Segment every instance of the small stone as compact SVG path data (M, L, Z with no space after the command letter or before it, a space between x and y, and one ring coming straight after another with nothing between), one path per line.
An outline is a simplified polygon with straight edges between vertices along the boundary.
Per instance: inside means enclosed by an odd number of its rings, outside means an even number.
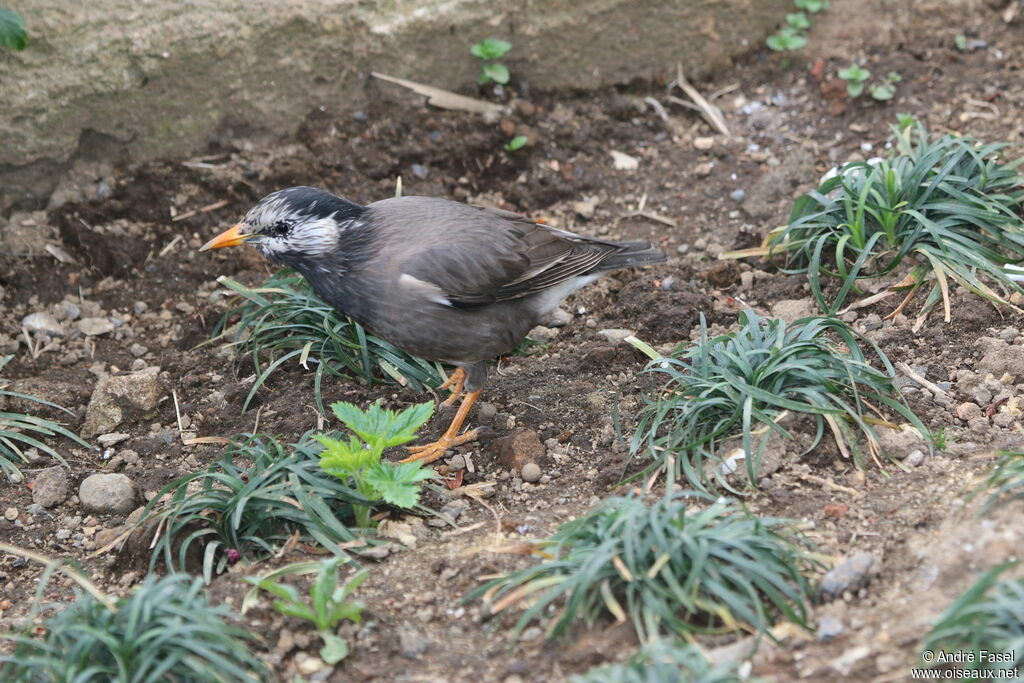
M556 328L541 326L535 326L528 334L529 339L543 344L551 342L559 334L560 330Z
M4 516L7 521L13 521L17 519L19 515L19 510L15 507L10 507L6 509Z
M325 663L320 658L313 656L309 656L297 662L297 668L302 675L311 675L316 673L325 667Z
M694 148L701 151L706 151L711 149L714 145L714 137L696 137L693 141Z
M65 541L69 539L72 535L72 531L68 529L61 528L55 532L55 536L56 540L61 541Z
M998 337L1003 341L1009 343L1013 341L1016 337L1020 335L1020 331L1016 328L1010 327L1003 330L999 332Z
M519 642L533 642L538 640L543 636L543 632L539 627L533 626L523 630L519 637Z
M537 433L533 430L521 428L501 440L499 461L505 468L515 471L520 471L528 463L535 462L545 455L546 451Z
M34 480L32 491L33 501L45 508L52 508L63 502L67 497L69 485L68 476L63 467L55 466L41 470Z
M135 358L139 358L145 355L148 351L147 347L146 347L141 344L137 343L133 343L130 347L130 352Z
M831 570L823 577L820 587L822 593L832 597L837 596L846 591L854 591L866 584L871 570L875 563L875 558L869 553L858 553L842 562Z
M589 220L594 216L598 203L598 199L595 195L587 198L583 200L575 202L573 206L574 212L582 218Z
M816 636L818 641L827 642L842 634L844 630L842 621L833 617L824 617L819 621Z
M97 336L109 333L115 329L115 325L109 320L105 318L92 317L90 318L83 318L76 323L76 327L84 334L88 336Z
M917 467L922 463L925 458L924 452L920 450L914 450L907 456L904 462L908 465L912 467Z
M611 328L599 330L597 334L603 337L608 341L614 344L619 344L625 341L626 338L634 335L634 331L624 328Z
M53 306L54 315L60 320L76 320L81 314L81 308L72 302L64 300L64 301L59 302Z
M458 470L465 469L466 465L465 457L460 454L456 454L449 459L447 463L450 469L454 470Z
M400 631L399 636L400 649L403 656L409 659L419 659L427 650L431 643L419 632L410 628L405 628Z
M955 413L958 418L965 421L982 416L982 411L980 406L971 402L966 402L956 406Z
M25 316L22 320L22 324L30 333L43 334L53 337L64 336L64 330L54 316L46 312L38 312Z
M134 482L127 476L123 474L93 474L83 480L79 490L79 498L83 509L87 512L101 514L126 514L136 509L137 491Z
M813 302L809 300L801 299L795 300L781 300L772 305L771 312L773 317L782 319L788 323L804 318L816 315Z
M497 409L492 403L486 402L480 402L476 404L477 406L477 414L480 418L487 419L493 419L497 413Z
M737 203L741 203L745 201L746 197L746 192L742 189L736 189L730 193L730 197L733 201Z
M86 415L82 429L83 436L89 437L111 432L124 421L131 419L145 419L153 416L156 412L160 400L165 394L163 383L159 376L160 367L150 367L143 371L125 375L105 377L99 381L94 389L86 410Z
M882 327L883 321L879 315L873 313L868 315L863 319L862 323L866 331L872 331L880 329Z
M129 439L130 435L126 433L106 433L97 437L97 441L101 446L108 447Z
M712 164L706 162L697 165L694 169L695 174L701 177L705 177L709 175L712 171Z
M425 179L429 176L427 168L420 164L414 163L411 167L412 174L416 177L420 179Z
M537 482L541 476L541 471L540 466L533 462L529 462L522 467L521 472L521 476L524 482L528 482L530 483Z
M617 170L636 170L639 166L639 159L632 156L616 150L610 150L609 152L612 157L613 168Z
M660 284L660 288L665 291L671 291L671 290L675 283L675 277L671 275L663 279Z

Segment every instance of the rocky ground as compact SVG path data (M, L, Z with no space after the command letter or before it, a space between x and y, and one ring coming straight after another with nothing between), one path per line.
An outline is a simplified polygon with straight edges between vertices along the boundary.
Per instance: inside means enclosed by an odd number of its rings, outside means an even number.
M531 354L502 359L471 421L493 427L497 439L454 455L443 467L464 470L464 483L495 482L491 498L456 498L457 528L435 526L417 517L390 520L385 530L408 547L374 563L359 596L369 605L363 625L348 627L353 653L335 672L321 665L314 634L299 622L259 609L246 616L283 679L299 672L316 680L555 680L631 653L632 631L603 625L549 645L534 626L510 642L512 620L485 618L479 604L462 602L482 577L529 560L489 550L517 539L541 537L609 493L631 463L612 423L616 404L628 426L638 404L642 356L621 341L628 332L664 349L693 337L702 312L714 329L728 329L744 307L792 320L815 310L804 278L780 274L764 262L717 260L723 251L753 246L787 215L792 202L834 164L883 152L896 112L912 113L936 133L952 131L1010 143L1009 157L1024 155L1021 23L1006 23L1007 8L967 5L952 15L947 4L870 2L872 12L837 3L815 26L809 46L794 57L760 51L698 87L722 109L733 137L717 134L695 111L675 105L658 84L589 93L531 92L520 83L512 114L498 126L467 115L424 107L418 97L381 85L366 110L346 118L321 110L310 115L297 138L267 150L230 137L198 159L125 168L101 161L82 162L43 210L13 214L0 234L0 353L16 355L4 372L12 390L48 399L75 411L74 419L50 409L35 412L67 422L97 450L59 443L70 470L43 455L23 469L24 481L0 484L0 536L11 543L79 561L106 590L123 594L144 576L147 558L101 551L160 486L217 458L219 446L185 443L195 436L227 436L256 430L293 439L318 425L310 373L296 363L278 370L245 414L240 409L254 379L252 365L226 345L205 343L231 298L214 280L222 274L256 285L271 272L255 253L199 254L195 249L267 192L293 184L318 184L362 203L392 195L399 175L406 194L434 195L521 211L563 228L602 236L652 239L671 255L668 264L605 279L571 297L565 326L536 330ZM787 633L784 648L759 648L752 672L782 680L903 680L929 623L984 570L1016 554L1024 539L1016 507L979 519L964 493L999 448L1021 448L1021 398L1024 394L1024 316L956 292L950 324L934 313L917 334L906 316L884 321L886 303L847 314L844 319L939 388L934 393L901 376L899 384L922 421L947 435L945 447L932 455L922 441L892 436L888 445L899 462L862 471L827 448L804 459L782 457L748 501L751 511L803 520L811 538L840 565L814 614L817 633ZM0 628L21 623L41 568L7 555L0 559ZM878 74L896 70L904 77L891 104L849 100L833 76L854 57ZM352 381L326 383L324 399L407 404L424 398L407 390ZM246 588L237 578L268 567L238 567L212 582L212 594L237 606ZM742 655L748 640L708 642L715 658ZM515 154L501 150L509 133L525 134L530 144ZM70 598L71 586L56 579L47 593L54 600ZM955 46L957 33L976 41L966 53ZM10 399L6 409L27 410L27 403Z

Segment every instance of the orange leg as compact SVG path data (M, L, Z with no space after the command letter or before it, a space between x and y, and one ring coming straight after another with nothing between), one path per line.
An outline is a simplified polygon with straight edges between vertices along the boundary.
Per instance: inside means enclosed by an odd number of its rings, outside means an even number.
M465 371L461 368L457 368L449 377L446 381L437 388L444 389L450 388L451 392L448 398L442 402L442 406L452 406L462 393L466 375Z
M409 447L410 456L400 461L403 462L421 461L425 464L430 463L442 457L449 448L475 440L479 436L477 429L472 430L460 435L459 432L474 403L481 394L480 390L466 394L447 431L435 442L426 445Z

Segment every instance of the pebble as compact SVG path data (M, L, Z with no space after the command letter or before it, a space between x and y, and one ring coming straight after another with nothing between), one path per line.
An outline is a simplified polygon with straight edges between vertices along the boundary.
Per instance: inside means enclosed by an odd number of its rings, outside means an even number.
M533 626L523 630L519 637L519 642L531 642L539 640L543 636L543 632L540 627Z
M599 330L597 334L603 337L608 341L614 344L622 343L627 337L635 335L633 331L625 328L611 328Z
M843 633L844 627L841 620L833 617L824 617L819 621L816 636L817 640L824 642L830 641Z
M82 508L87 512L102 514L127 514L136 508L137 491L134 482L127 476L123 474L92 474L81 483L79 491L79 497Z
M558 336L560 330L552 327L536 326L528 333L528 337L533 340L540 343L548 343Z
M109 333L115 329L115 325L109 320L105 318L92 317L90 318L83 318L76 323L76 327L84 334L88 336L97 336Z
M52 314L45 312L37 312L24 317L21 324L30 332L47 335L53 337L63 336L64 332L60 324Z
M908 465L914 467L920 466L925 458L924 452L920 450L914 450L907 456L904 462Z
M515 471L521 471L526 464L536 462L546 453L544 446L536 432L529 429L518 429L510 435L502 439L498 461L506 468Z
M414 176L420 179L426 179L428 176L428 172L427 168L420 164L415 163L411 165L411 171Z
M130 347L130 352L135 358L139 358L145 355L148 351L147 347L146 347L141 344L137 343L133 343Z
M872 313L866 316L863 320L863 326L866 331L872 331L880 329L882 326L883 322L880 316Z
M575 202L573 206L574 212L582 218L590 220L594 216L598 203L598 199L596 196L592 196L580 201Z
M324 661L317 657L310 656L301 661L297 661L297 668L302 675L313 675L325 666Z
M714 145L714 137L696 137L693 141L693 145L695 149L699 150L704 151L710 150Z
M1020 335L1020 331L1018 329L1010 327L1003 330L999 332L998 337L1002 340L1008 343L1012 342L1016 337Z
M13 521L17 519L19 515L19 510L14 507L10 507L6 509L4 516L8 521Z
M417 659L425 653L431 643L421 633L413 629L407 628L400 631L399 635L400 649L403 656L410 659Z
M712 164L706 162L697 165L694 169L695 174L699 176L704 177L708 176L712 171Z
M746 192L742 189L736 189L730 193L730 198L737 203L741 203L745 201L746 197Z
M869 553L859 553L841 562L823 577L820 586L821 592L827 596L836 596L846 591L854 591L866 584L870 571L875 563L875 558Z
M34 481L32 492L33 502L45 508L52 508L63 502L67 497L69 486L68 476L63 467L53 466L39 472Z
M537 482L541 477L541 471L540 466L533 462L529 462L522 467L521 472L521 476L524 482L531 482L529 483Z
M76 320L81 314L81 308L72 302L64 300L64 301L59 302L53 306L54 315L61 320Z
M460 454L456 454L449 459L447 463L450 469L455 470L461 470L466 468L466 462L464 456Z

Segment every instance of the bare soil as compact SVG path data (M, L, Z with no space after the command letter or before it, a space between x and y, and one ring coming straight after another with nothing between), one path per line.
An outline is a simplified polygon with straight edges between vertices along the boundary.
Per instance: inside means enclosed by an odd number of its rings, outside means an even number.
M252 364L207 341L229 300L214 280L220 275L258 284L271 272L255 253L199 254L195 249L269 191L296 184L318 185L364 204L393 194L399 175L406 192L514 209L566 229L609 237L652 239L671 256L668 264L603 279L565 302L573 318L546 344L499 362L472 423L491 425L499 439L520 428L535 431L546 445L540 482L529 484L499 461L497 441L464 449L474 465L463 483L496 482L493 497L471 504L454 529L407 518L417 543L376 563L359 596L369 606L363 625L348 628L353 653L337 670L314 675L314 680L551 681L630 654L636 643L630 629L605 623L549 644L532 629L516 640L510 618L488 618L479 604L462 600L484 577L531 560L489 549L546 534L610 494L631 463L612 423L617 403L627 431L638 404L643 355L598 334L604 329L627 328L654 346L669 348L692 337L702 314L715 329L728 329L745 306L768 314L778 302L796 300L813 307L804 278L780 274L766 263L718 261L722 251L753 246L787 215L792 202L834 164L882 153L897 112L913 113L935 133L951 131L1011 143L1010 158L1023 154L1024 51L1019 24L1004 24L999 7L875 2L838 4L818 19L808 48L793 56L759 51L698 87L723 109L735 138L715 134L696 112L670 104L660 83L594 92L531 92L520 82L507 128L530 137L529 147L506 154L500 127L469 115L428 108L417 97L374 82L370 107L354 116L311 112L298 138L264 150L228 135L200 159L121 168L100 163L84 192L105 186L99 198L12 217L0 259L0 351L17 354L5 373L17 386L75 410L78 428L98 377L156 365L174 392L187 432L220 437L255 430L293 439L318 425L311 374L296 363L278 370L245 414L240 407L251 386ZM991 464L995 449L1022 447L1018 416L1000 420L998 404L984 424L958 419L956 407L978 398L956 372L976 369L979 337L1005 337L1019 353L1024 316L957 293L951 324L936 311L917 335L903 316L875 327L869 316L889 313L888 302L847 316L889 355L950 386L947 405L907 383L909 402L931 429L945 429L950 445L914 466L858 469L831 449L785 463L747 503L754 512L799 519L822 552L838 559L863 551L877 558L870 584L816 608L815 618L839 618L843 632L829 640L794 631L784 637L785 648L761 648L752 673L782 680L903 680L927 626L981 571L1018 552L1022 538L1007 514L981 521L963 508L965 487ZM30 515L31 488L3 482L0 501L18 517L0 520L0 536L9 542L78 561L108 590L123 594L145 574L144 559L95 553L124 517L89 516L74 497L43 515ZM143 464L126 470L146 495L218 457L217 445L183 445L170 393L153 418L120 425L129 436L110 452L136 451ZM65 300L121 323L108 335L59 337L34 357L21 329L21 319ZM259 608L245 617L283 681L320 646L305 625ZM0 558L0 628L20 623L35 590L40 568L5 555ZM833 77L854 57L878 75L897 70L903 79L892 103L848 99ZM409 390L349 381L326 384L324 401L385 402L396 407L424 399ZM212 595L238 606L246 587L237 578L306 557L299 548L271 563L236 568L212 582ZM102 454L62 445L72 466L72 491L90 473L110 470ZM963 53L953 45L957 32L985 40L987 47ZM615 170L611 150L638 158L636 171ZM65 263L41 249L42 242L60 246L74 261ZM70 599L71 586L54 580L49 598ZM175 222L171 218L218 203L225 204ZM25 467L26 483L50 462ZM664 102L664 119L645 99ZM1017 394L1024 376L1005 384Z

